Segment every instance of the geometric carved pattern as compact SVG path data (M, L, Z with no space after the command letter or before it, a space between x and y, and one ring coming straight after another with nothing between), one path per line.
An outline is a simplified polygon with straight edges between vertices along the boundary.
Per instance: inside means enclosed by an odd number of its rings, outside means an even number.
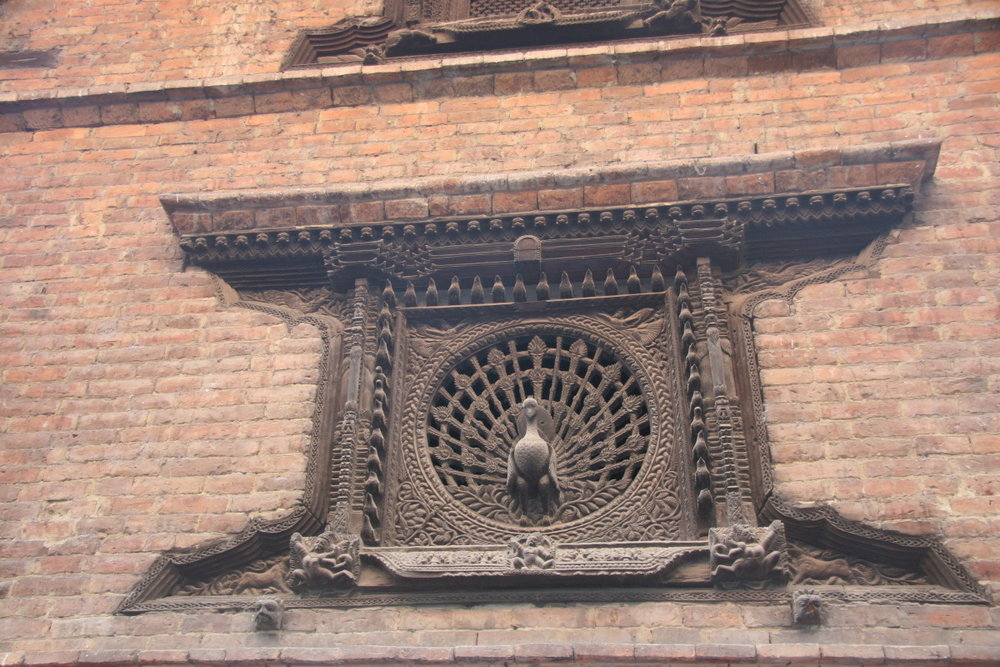
M500 16L518 14L532 5L536 4L535 0L470 0L469 17ZM622 4L621 0L552 0L550 4L565 13L572 13L597 9L607 9Z
M483 348L458 363L445 378L435 395L428 419L428 445L432 460L443 485L457 497L491 519L513 523L527 519L520 508L512 508L504 486L510 449L524 433L518 423L525 398L534 397L551 420L548 430L563 502L551 519L556 522L582 517L607 504L635 479L648 447L649 411L637 379L612 351L573 335L519 335Z

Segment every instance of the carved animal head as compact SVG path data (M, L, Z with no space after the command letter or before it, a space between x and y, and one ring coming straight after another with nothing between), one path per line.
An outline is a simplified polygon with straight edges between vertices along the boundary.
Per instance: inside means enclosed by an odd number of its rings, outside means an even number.
M533 422L537 416L539 407L537 400L532 397L527 397L523 403L523 413L529 422Z
M272 598L263 597L256 600L254 604L254 619L255 629L259 631L270 631L280 629L284 610L283 606L279 600Z
M796 593L793 597L792 605L793 609L793 619L796 624L801 625L818 625L821 621L821 613L822 601L820 596L812 593Z

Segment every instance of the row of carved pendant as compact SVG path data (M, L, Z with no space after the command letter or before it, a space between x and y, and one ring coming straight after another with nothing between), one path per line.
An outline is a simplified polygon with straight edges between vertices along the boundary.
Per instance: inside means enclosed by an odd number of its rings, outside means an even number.
M665 281L659 266L654 265L648 279L649 290L643 289L643 283L635 267L631 266L622 286L613 269L608 269L606 276L599 288L590 269L586 270L583 280L576 285L566 272L562 272L559 283L552 287L545 273L541 273L535 285L530 290L520 273L516 275L510 291L501 276L495 276L492 286L487 290L480 275L474 276L468 288L464 288L458 276L453 277L447 289L442 292L433 278L429 279L421 300L412 281L407 282L402 298L402 306L407 307L519 302L579 298L665 291ZM396 294L389 282L383 292L383 300L392 307L396 305Z

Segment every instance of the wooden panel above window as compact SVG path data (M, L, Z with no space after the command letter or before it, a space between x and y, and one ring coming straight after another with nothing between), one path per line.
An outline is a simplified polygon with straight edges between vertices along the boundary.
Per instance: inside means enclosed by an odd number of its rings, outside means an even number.
M324 30L303 32L294 43L285 67L299 67L340 62L378 62L386 58L434 53L478 51L677 35L719 35L751 30L764 30L811 24L810 16L798 0L657 0L651 3L631 3L626 0L553 0L549 2L533 0L387 0L384 16L348 18Z

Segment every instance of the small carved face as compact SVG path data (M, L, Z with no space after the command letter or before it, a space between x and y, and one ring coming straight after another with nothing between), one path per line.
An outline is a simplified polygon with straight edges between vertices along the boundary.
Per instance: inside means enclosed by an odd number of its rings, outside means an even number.
M807 593L798 593L793 596L792 606L793 608L793 619L796 624L801 625L817 625L821 623L821 619L822 599L818 595Z
M537 401L533 398L529 397L524 400L523 405L524 414L527 419L533 419L537 414L538 409L538 405Z
M256 630L276 630L280 629L283 612L283 608L279 600L271 598L259 598L254 605L254 621Z

